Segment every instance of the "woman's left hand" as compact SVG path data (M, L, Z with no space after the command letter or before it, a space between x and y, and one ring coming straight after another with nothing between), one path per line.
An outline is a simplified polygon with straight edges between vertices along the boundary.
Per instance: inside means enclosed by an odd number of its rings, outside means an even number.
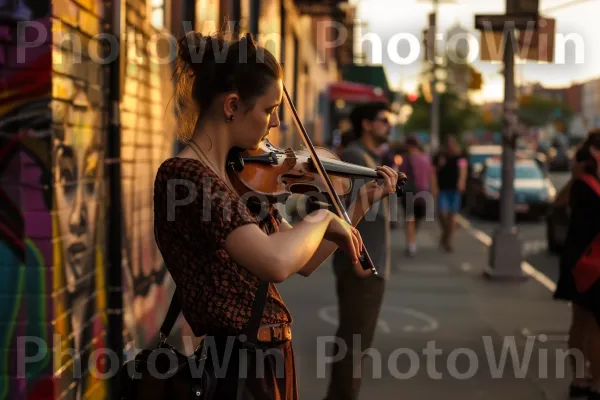
M361 187L359 195L361 199L366 198L368 202L368 206L370 206L391 194L396 192L396 187L399 175L395 170L387 166L379 166L375 169L381 174L381 178L377 180L374 180Z

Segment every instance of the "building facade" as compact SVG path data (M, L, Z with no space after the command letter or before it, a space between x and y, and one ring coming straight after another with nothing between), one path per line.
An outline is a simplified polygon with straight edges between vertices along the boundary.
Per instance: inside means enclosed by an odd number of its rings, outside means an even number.
M594 128L600 127L600 78L584 81L582 89L582 112L585 125L588 130Z
M105 375L111 367L109 353L122 345L127 357L154 343L174 288L154 240L152 193L155 174L162 161L175 154L177 121L172 110L172 66L161 57L160 37L185 33L187 20L193 29L208 33L220 28L225 18L236 21L247 30L258 29L259 37L269 38L268 48L284 61L286 85L302 120L315 142L319 141L318 93L338 76L336 58L322 60L314 44L316 16L300 10L292 0L237 1L215 0L116 0L108 3L98 0L0 0L0 195L0 268L3 277L0 286L0 400L49 399L111 399L111 384ZM273 140L283 146L297 146L300 142L289 111L282 107L284 125L273 134ZM102 37L115 34L120 41L117 53ZM29 24L25 31L16 30L19 21ZM27 346L26 358L20 350Z

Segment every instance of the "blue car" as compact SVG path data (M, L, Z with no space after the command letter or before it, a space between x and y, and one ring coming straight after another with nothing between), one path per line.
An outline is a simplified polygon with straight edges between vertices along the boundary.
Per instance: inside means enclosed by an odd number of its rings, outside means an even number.
M515 194L515 213L524 214L539 218L546 215L548 209L556 197L556 189L548 175L536 160L525 159L516 161L514 186ZM488 158L479 174L472 180L470 189L467 195L467 208L470 213L482 217L499 217L502 180L502 168L501 161L495 158Z

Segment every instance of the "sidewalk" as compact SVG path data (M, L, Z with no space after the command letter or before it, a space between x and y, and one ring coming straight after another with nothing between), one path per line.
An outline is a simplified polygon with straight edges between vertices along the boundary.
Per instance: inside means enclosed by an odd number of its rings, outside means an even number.
M567 362L561 362L561 350L566 348L565 336L570 318L568 305L552 301L552 292L533 279L522 282L492 282L483 277L482 271L488 256L487 248L464 229L457 230L455 254L447 254L438 249L438 227L428 222L418 234L418 255L412 259L404 256L404 235L402 229L393 230L393 259L397 267L388 282L377 334L373 346L382 358L380 362L367 362L360 399L401 399L405 400L472 399L509 400L565 399L570 374ZM319 357L318 339L336 334L336 303L334 279L330 265L325 265L310 278L295 277L278 286L295 319L293 329L301 399L322 399L325 395L330 369L323 369L325 356ZM502 345L516 344L517 359L508 352L502 368ZM527 335L547 335L545 342L528 342ZM428 345L438 353L427 353ZM525 360L522 374L517 368Z

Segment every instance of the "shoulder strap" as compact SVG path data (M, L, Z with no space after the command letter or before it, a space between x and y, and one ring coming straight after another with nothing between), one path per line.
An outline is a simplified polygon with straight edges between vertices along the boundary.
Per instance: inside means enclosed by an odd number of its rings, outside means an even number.
M260 328L260 324L265 306L268 293L269 282L264 281L259 284L252 307L251 316L248 324L245 330L246 340L243 344L243 347L247 350L255 350L258 339L258 332ZM244 398L244 392L246 385L246 374L240 374L238 378L238 383L236 399L241 400ZM240 365L247 365L247 351L240 352Z
M367 166L374 169L375 167L376 169L376 165L373 160L369 153L362 147L358 147L359 153L360 153L365 164Z
M245 332L248 338L247 342L256 345L258 331L260 327L260 323L266 302L268 291L268 282L263 281L258 287L251 313L251 317ZM159 331L163 338L165 339L169 336L174 325L181 311L181 303L176 289L174 293L167 313Z
M579 179L586 183L589 187L593 189L600 198L600 183L596 178L589 174L585 173L580 175L578 178Z
M168 310L164 320L160 328L161 340L165 340L169 336L174 325L181 311L181 303L178 294L177 287L174 293Z
M243 343L244 348L254 350L258 341L258 332L260 328L260 324L266 303L268 293L269 281L263 281L259 284L252 307L250 320L244 332L246 339ZM173 327L181 311L181 303L176 288L165 318L160 328L161 340L166 340L170 334ZM242 400L246 384L246 378L244 374L241 374L238 379L238 386L236 400ZM246 352L241 352L240 357L247 358ZM247 364L246 360L242 361Z

